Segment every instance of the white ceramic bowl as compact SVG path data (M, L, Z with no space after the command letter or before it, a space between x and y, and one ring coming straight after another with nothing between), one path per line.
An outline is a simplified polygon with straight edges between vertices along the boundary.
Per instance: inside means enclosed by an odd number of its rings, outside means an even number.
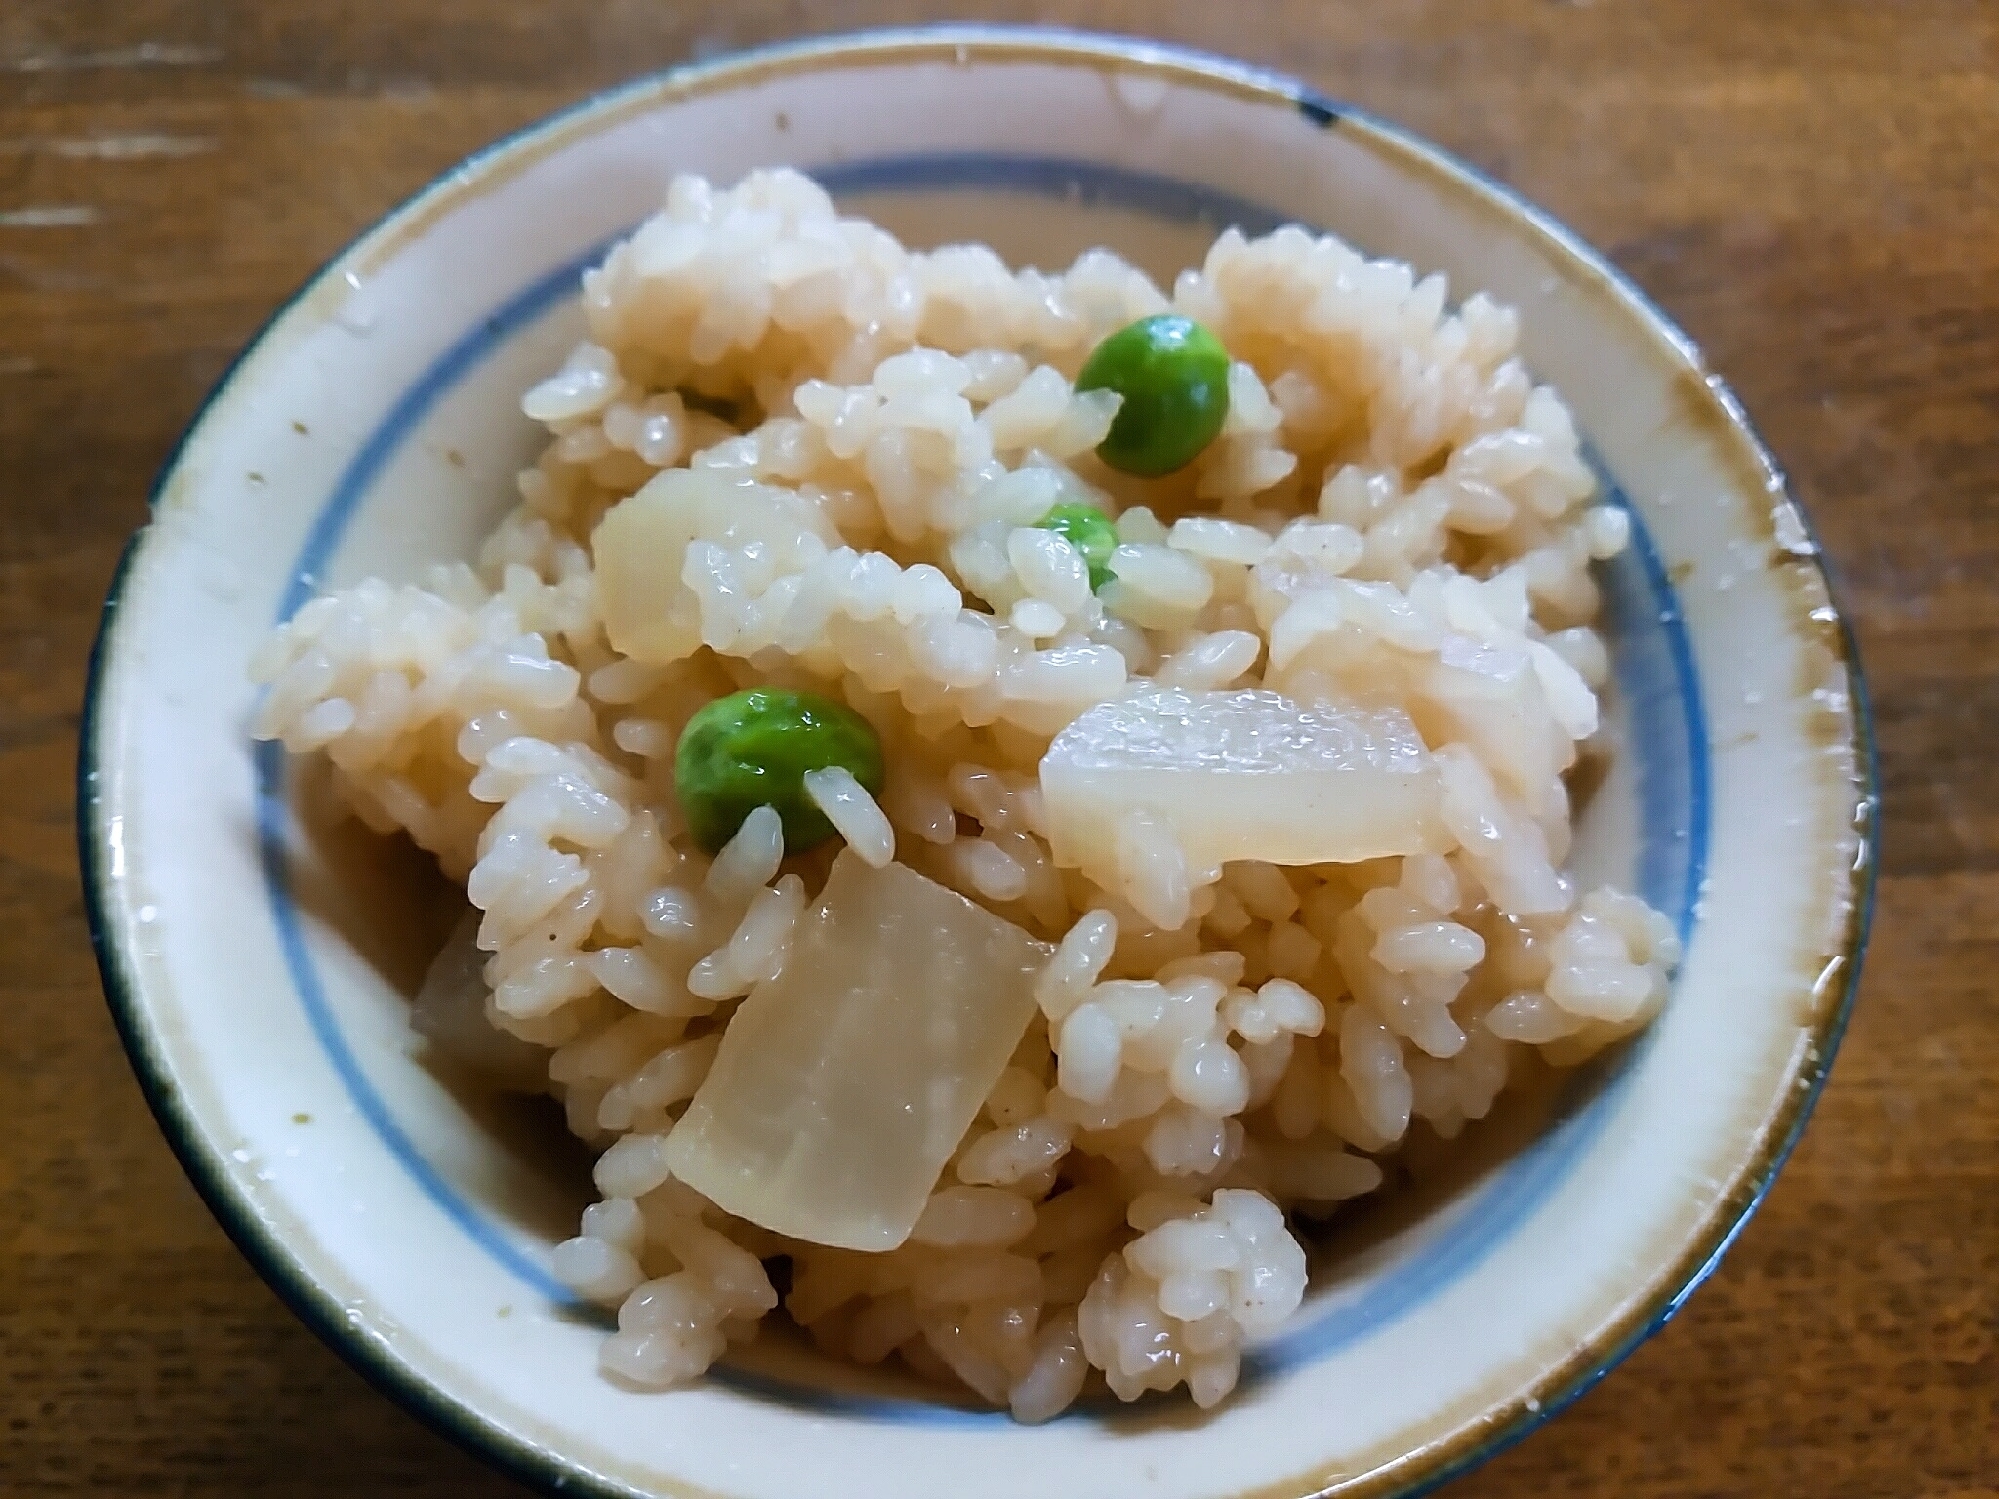
M168 467L106 604L83 736L80 836L106 993L159 1121L226 1229L300 1315L385 1390L515 1473L564 1493L917 1499L947 1483L954 1499L1411 1493L1464 1469L1575 1397L1672 1313L1740 1228L1801 1128L1845 1020L1865 921L1873 799L1858 673L1812 542L1769 457L1690 343L1601 258L1545 216L1432 148L1277 77L1144 44L1051 33L959 29L807 43L665 74L592 101L476 156L363 236L278 314L220 385ZM1478 1131L1459 1170L1425 1199L1362 1212L1327 1257L1293 1326L1250 1359L1238 1395L1205 1417L1180 1400L1086 1409L1032 1430L828 1367L776 1336L695 1388L659 1396L616 1389L595 1373L599 1327L569 1309L546 1264L584 1195L585 1166L550 1118L511 1115L422 1065L403 1016L437 927L421 860L328 823L296 769L247 738L251 647L316 589L468 553L536 444L516 397L574 336L578 271L654 207L675 170L724 179L776 162L813 170L842 200L917 241L972 238L1049 267L1104 241L1168 279L1224 225L1315 224L1520 307L1529 364L1567 394L1608 488L1632 508L1636 545L1606 574L1623 754L1583 816L1576 859L1670 912L1689 940L1671 1002L1653 1029L1533 1116Z

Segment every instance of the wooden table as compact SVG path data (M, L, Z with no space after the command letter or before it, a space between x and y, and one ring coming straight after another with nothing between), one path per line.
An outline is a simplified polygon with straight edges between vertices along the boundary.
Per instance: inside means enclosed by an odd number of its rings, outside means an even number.
M1159 33L1277 65L1431 136L1532 195L1614 256L1708 348L1786 461L1841 573L1873 680L1888 813L1879 917L1860 1010L1814 1124L1758 1219L1684 1315L1571 1412L1451 1491L1458 1496L1999 1495L1999 671L1999 14L1992 0L984 0L562 0L8 0L0 9L0 1143L0 1490L10 1495L498 1495L515 1491L366 1388L281 1307L221 1236L154 1130L109 1025L87 943L73 850L71 777L81 684L100 597L156 467L229 357L290 288L389 205L480 143L632 73L793 33L973 14Z

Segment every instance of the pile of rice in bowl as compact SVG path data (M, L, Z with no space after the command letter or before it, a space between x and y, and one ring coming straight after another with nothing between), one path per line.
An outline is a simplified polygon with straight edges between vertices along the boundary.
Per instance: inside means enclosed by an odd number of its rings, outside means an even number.
M560 1278L618 1314L602 1367L643 1388L692 1380L780 1303L767 1267L789 1257L788 1314L833 1356L907 1366L1036 1422L1065 1409L1096 1375L1122 1400L1184 1384L1204 1408L1232 1390L1242 1350L1298 1309L1307 1272L1295 1225L1372 1191L1418 1119L1445 1138L1485 1115L1526 1052L1574 1065L1656 1013L1677 951L1669 923L1632 896L1570 880L1568 770L1596 744L1607 663L1590 566L1627 544L1626 515L1599 504L1564 403L1520 366L1515 313L1477 295L1448 312L1444 282L1293 227L1253 240L1229 230L1170 292L1103 250L1058 275L1012 270L979 245L913 253L794 172L766 171L725 192L692 177L582 284L590 337L522 403L552 437L475 563L433 567L419 587L373 580L306 604L260 655L261 735L327 758L356 815L431 852L476 908L431 971L416 1018L435 1043L557 1097L597 1158L599 1200L553 1257ZM847 706L879 737L880 793L845 772L808 778L809 797L839 836L791 853L776 810L757 808L711 853L676 795L676 744L703 706L749 687L809 691ZM1176 473L1137 479L1098 458L1122 399L1074 383L1095 347L1131 321L1170 311L1198 320L1227 347L1227 416L1217 437ZM1065 502L1099 510L1117 533L1106 582L1044 517Z

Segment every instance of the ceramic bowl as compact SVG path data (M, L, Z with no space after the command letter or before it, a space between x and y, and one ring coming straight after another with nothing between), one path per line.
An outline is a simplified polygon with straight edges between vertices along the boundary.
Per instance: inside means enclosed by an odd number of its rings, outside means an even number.
M1770 457L1693 346L1595 251L1506 190L1399 130L1248 67L1126 40L975 28L809 42L665 73L595 99L475 156L362 236L278 313L216 390L169 464L107 600L82 741L81 838L90 907L109 1001L161 1126L227 1231L299 1314L382 1389L515 1474L565 1494L918 1499L947 1481L954 1499L1414 1493L1515 1439L1591 1384L1669 1316L1714 1264L1770 1182L1806 1117L1848 1012L1866 917L1873 801L1859 675L1814 544ZM1089 1406L1034 1429L824 1364L779 1333L690 1390L634 1394L597 1376L598 1324L574 1310L547 1266L587 1190L587 1165L550 1116L507 1109L427 1062L404 1019L449 895L417 856L330 819L315 778L248 740L251 648L316 590L463 555L504 507L537 439L516 398L576 336L578 272L656 205L677 170L723 179L780 162L809 169L843 201L919 243L972 238L1049 268L1106 242L1168 281L1222 226L1316 225L1519 307L1531 369L1567 394L1608 493L1632 512L1635 545L1603 575L1615 661L1616 766L1582 815L1575 860L1671 914L1688 944L1670 1004L1645 1036L1563 1088L1484 1127L1427 1187L1355 1213L1320 1252L1311 1295L1289 1328L1250 1356L1238 1394L1205 1416L1181 1399Z

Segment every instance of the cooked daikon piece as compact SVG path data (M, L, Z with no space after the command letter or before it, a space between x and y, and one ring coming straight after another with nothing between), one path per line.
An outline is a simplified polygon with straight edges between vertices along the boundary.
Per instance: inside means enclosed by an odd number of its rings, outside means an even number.
M704 544L738 552L755 544L761 566L784 571L799 567L840 539L819 509L794 491L767 485L721 470L679 469L662 472L605 514L592 538L599 607L613 648L635 660L660 665L691 655L701 644L701 613L695 593L681 581L687 550L698 535Z
M1407 714L1396 708L1298 702L1263 690L1191 692L1168 688L1096 705L1058 734L1039 766L1054 859L1115 890L1119 877L1119 833L1134 814L1165 822L1195 878L1231 860L1250 859L1289 865L1347 862L1448 849L1451 841L1439 814L1439 781L1431 756Z
M753 989L731 1020L712 1068L667 1143L672 1172L729 1212L792 1238L849 1249L886 1251L907 1239L944 1167L1010 1059L1036 1009L1032 985L1054 950L1011 923L899 863L875 869L849 851L837 860L818 905L803 915L781 974Z

